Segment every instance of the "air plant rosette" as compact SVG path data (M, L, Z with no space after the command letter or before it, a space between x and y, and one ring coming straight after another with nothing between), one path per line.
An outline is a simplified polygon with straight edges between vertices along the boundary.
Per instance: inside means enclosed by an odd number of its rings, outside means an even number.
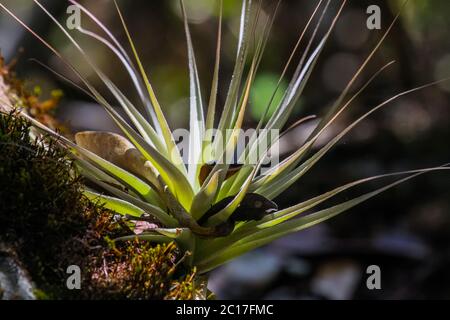
M118 4L114 1L118 15L128 39L132 57L109 30L86 8L74 0L67 1L75 6L99 28L99 33L79 27L74 31L67 30L38 0L33 1L54 22L109 90L115 100L110 101L82 75L74 65L1 3L2 8L33 34L77 76L81 86L73 83L104 108L121 130L122 135L105 132L78 132L74 142L57 133L25 114L39 132L50 134L69 151L81 174L97 187L86 186L83 192L90 199L121 215L135 230L133 234L115 239L121 241L137 239L158 243L176 242L183 252L182 262L206 277L208 272L233 259L279 238L310 227L327 220L395 186L428 172L448 170L447 165L430 168L385 174L354 181L287 208L279 208L273 200L299 180L353 128L370 115L397 99L440 82L429 83L400 93L382 102L351 123L324 145L315 149L317 140L370 84L378 75L394 63L389 63L379 69L353 94L351 90L389 33L399 15L394 20L336 100L306 140L297 150L269 168L262 168L269 160L277 157L277 145L286 133L314 117L306 116L287 129L286 124L306 85L347 1L341 2L331 21L325 21L326 14L330 9L330 0L318 2L297 42L261 119L247 142L242 143L244 117L249 103L249 97L275 18L279 2L269 16L261 14L261 5L250 0L243 0L235 64L228 88L219 88L219 71L221 52L222 20L222 0L218 4L220 12L218 25L216 57L208 103L204 104L184 1L180 2L187 42L190 90L190 124L185 149L178 145L147 75ZM129 75L139 97L134 103L96 64L75 39L75 35L87 37L108 47ZM335 205L319 210L315 208L335 196L360 185L385 178L397 179L382 187ZM303 52L287 87L273 112L269 113L280 85L300 48ZM217 97L219 90L227 93L223 108L219 109ZM123 117L115 110L114 105L120 106L128 118ZM306 32L311 30L311 38L305 39ZM262 31L256 27L263 23ZM58 75L69 81L64 75Z

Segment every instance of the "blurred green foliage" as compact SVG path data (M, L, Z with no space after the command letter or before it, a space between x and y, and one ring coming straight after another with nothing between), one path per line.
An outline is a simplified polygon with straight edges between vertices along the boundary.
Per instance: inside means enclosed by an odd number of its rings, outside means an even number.
M269 102L271 102L270 107L268 111L264 120L266 120L272 115L276 108L276 107L281 101L283 97L283 94L287 88L287 84L286 81L282 81L279 86L274 96L273 93L277 86L279 77L275 74L271 73L260 73L256 78L251 91L250 101L251 105L250 111L252 116L255 121L259 121L263 117Z

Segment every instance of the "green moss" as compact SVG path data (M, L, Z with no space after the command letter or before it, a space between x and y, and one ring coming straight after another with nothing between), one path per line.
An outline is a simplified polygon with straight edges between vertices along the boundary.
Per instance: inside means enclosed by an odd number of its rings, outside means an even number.
M159 245L152 247L149 243L140 241L128 241L120 246L105 252L104 257L107 267L100 266L92 270L92 275L96 280L97 288L103 292L107 292L110 297L121 299L191 299L201 293L193 283L195 272L186 274L186 270L181 269L177 270L177 264L178 250L174 243Z
M44 238L49 239L56 236L55 232L64 234L69 237L83 225L78 216L83 209L82 196L79 191L81 181L73 174L72 166L65 156L64 152L56 147L55 143L49 140L45 148L41 140L29 140L29 124L12 113L7 115L0 115L0 200L2 204L0 234L4 241L20 241L24 234L28 234L30 239L37 240ZM38 245L40 241L34 241L34 245Z
M146 242L132 241L111 244L111 239L132 232L122 220L116 219L114 213L92 203L80 193L82 183L72 164L68 159L64 150L60 149L55 142L48 139L30 140L30 125L14 113L0 115L0 223L0 241L13 249L28 271L37 287L36 297L43 299L190 299L200 292L194 284L195 270L184 270L180 262L179 251L173 243L154 246ZM82 271L82 290L68 290L66 286L67 275L66 270L69 265L78 265Z

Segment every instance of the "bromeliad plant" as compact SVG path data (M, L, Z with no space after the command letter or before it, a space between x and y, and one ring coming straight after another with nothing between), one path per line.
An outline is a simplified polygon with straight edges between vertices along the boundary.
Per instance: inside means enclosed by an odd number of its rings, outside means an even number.
M383 67L375 74L354 94L348 97L352 86L381 45L397 19L398 15L330 109L300 148L263 174L260 169L267 157L285 133L312 117L305 117L284 131L287 121L304 89L320 55L347 1L342 1L325 34L319 37L319 29L332 0L320 0L305 27L280 77L280 84L308 30L312 28L312 36L306 43L303 53L281 101L269 117L269 112L279 85L275 90L256 129L265 132L280 130L282 135L274 138L268 134L254 135L237 156L237 160L232 163L224 161L227 154L234 154L248 104L249 96L269 35L279 3L271 16L263 21L264 28L259 32L257 26L262 21L261 6L249 0L243 0L235 65L223 108L218 121L217 132L222 134L222 144L211 131L215 125L221 45L222 13L219 18L216 57L210 96L205 117L201 91L194 52L184 5L181 1L188 52L190 88L190 117L189 162L185 164L137 51L120 9L114 2L134 57L135 63L113 35L90 11L73 0L68 1L79 8L102 31L102 35L80 27L75 32L91 38L108 47L123 65L139 95L139 103L134 103L96 65L70 32L63 27L39 1L33 0L38 7L51 18L107 87L127 116L130 123L121 116L107 99L67 60L54 48L2 4L0 6L33 34L70 68L83 84L80 88L102 105L123 132L123 136L104 132L83 132L76 134L76 144L27 116L37 129L51 134L70 151L75 162L84 176L99 187L97 191L87 186L84 191L86 196L125 216L130 221L152 221L143 232L116 240L140 239L155 242L175 241L186 253L185 262L203 274L236 257L279 238L315 225L333 217L397 185L424 173L436 170L447 170L447 166L375 176L352 182L287 208L279 209L273 200L301 178L349 131L368 116L397 98L434 84L429 84L400 93L383 102L353 122L318 150L313 148L317 140L364 90L376 76L393 63ZM400 175L404 177L383 187L336 205L301 216L331 198L349 189L378 179ZM256 156L257 162L249 161Z

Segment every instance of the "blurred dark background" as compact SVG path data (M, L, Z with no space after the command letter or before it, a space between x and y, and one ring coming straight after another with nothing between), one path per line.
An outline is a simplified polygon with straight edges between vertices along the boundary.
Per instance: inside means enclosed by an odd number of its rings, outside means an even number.
M449 174L434 172L402 185L328 222L280 240L266 247L243 256L212 273L210 286L219 298L330 299L367 299L450 298L450 201ZM310 172L276 200L281 208L356 179L378 174L440 165L450 160L450 84L446 83L421 91L395 101L359 125ZM324 137L324 141L362 113L400 91L450 76L450 2L446 0L410 0L399 20L355 87L389 61L396 60L351 106ZM189 95L186 45L178 0L162 1L129 1L121 0L120 4L157 94L173 128L187 127ZM380 38L401 6L402 1L372 0L368 1L349 1L292 117L292 121L309 114L322 115L338 95ZM107 115L87 97L29 59L35 58L62 72L66 72L61 63L43 46L2 11L0 18L0 48L7 61L18 58L17 73L31 89L39 85L44 95L54 89L62 89L65 95L56 116L76 131L90 129L117 131ZM255 126L297 39L317 1L287 1L282 2L252 93L246 126ZM208 97L214 62L217 22L217 2L209 0L186 0L205 102ZM101 88L101 83L54 25L31 0L0 0L28 23L42 36L47 39ZM241 1L225 0L222 59L220 78L219 105L223 104L234 62ZM100 67L126 92L134 92L129 78L106 48L84 37L77 37ZM125 45L126 39L111 0L80 1L96 14ZM368 290L366 286L366 267L374 264L381 267L382 290ZM366 7L374 4L381 8L382 30L369 30L366 26ZM305 126L287 137L281 148L286 152L294 150L309 128ZM42 1L62 22L66 17L67 1ZM343 201L378 185L374 184L348 193L337 199ZM340 1L333 1L325 19L325 26L330 22L338 7ZM272 14L276 1L263 0L263 14ZM85 17L82 26L91 26Z

